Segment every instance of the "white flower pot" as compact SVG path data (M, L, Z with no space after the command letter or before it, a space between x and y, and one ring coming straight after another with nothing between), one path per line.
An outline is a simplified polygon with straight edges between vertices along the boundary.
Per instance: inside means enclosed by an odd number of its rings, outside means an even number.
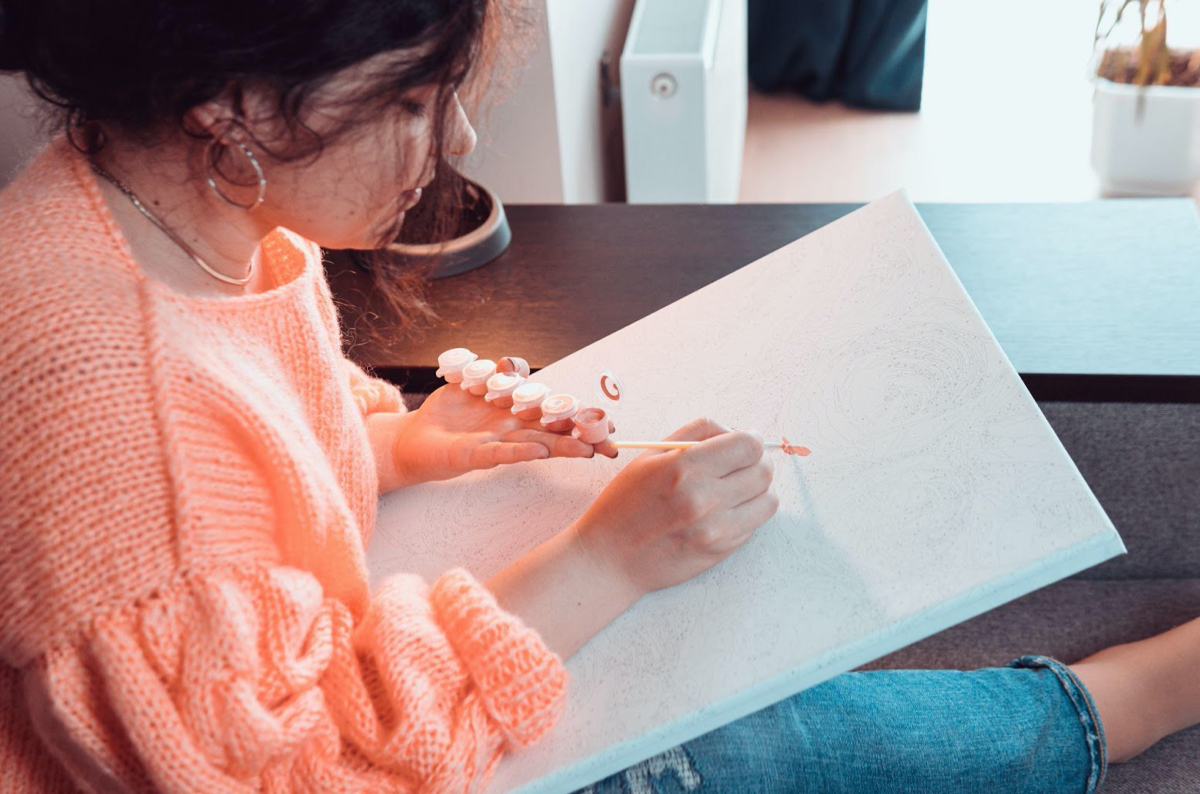
M1189 195L1200 176L1200 88L1169 86L1142 87L1116 83L1098 77L1095 82L1092 161L1106 194L1153 196L1176 196Z

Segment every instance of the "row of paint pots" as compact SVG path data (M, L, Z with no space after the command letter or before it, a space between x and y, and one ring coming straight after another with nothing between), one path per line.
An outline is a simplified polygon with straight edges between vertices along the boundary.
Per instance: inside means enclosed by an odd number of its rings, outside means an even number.
M526 381L530 374L528 362L521 358L507 357L498 360L480 359L476 354L465 348L454 348L439 355L436 375L474 395L482 397L497 408L507 408L522 420L540 420L541 425L551 432L570 432L574 437L587 444L600 444L609 436L609 417L603 409L591 407L583 408L577 398L568 394L552 394L545 384Z

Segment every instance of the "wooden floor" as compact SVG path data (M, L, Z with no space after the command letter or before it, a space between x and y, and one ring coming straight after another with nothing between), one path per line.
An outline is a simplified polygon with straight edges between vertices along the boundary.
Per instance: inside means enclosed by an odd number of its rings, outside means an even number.
M1091 86L1086 76L1099 0L1011 0L999 5L978 0L929 0L923 109L918 113L889 113L851 110L834 103L818 105L790 96L751 95L741 191L742 202L868 201L904 187L914 201L933 202L1080 201L1099 197L1099 183L1090 166Z

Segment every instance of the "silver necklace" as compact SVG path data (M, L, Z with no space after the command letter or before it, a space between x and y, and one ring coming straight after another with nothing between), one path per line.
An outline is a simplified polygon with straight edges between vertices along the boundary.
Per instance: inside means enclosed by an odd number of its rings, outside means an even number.
M253 273L253 262L251 262L244 277L236 278L228 276L218 271L204 261L202 257L146 207L128 187L94 162L89 161L91 167L94 172L108 181L125 195L140 212L195 261L206 273L223 282L238 286L245 286L250 280Z

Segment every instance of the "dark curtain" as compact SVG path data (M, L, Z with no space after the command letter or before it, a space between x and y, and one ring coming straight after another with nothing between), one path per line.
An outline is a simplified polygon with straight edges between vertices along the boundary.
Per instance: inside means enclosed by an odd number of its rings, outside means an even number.
M896 110L918 110L921 97L927 0L748 0L749 30L748 54L750 79L762 91L792 91L819 101L837 99L851 106Z

